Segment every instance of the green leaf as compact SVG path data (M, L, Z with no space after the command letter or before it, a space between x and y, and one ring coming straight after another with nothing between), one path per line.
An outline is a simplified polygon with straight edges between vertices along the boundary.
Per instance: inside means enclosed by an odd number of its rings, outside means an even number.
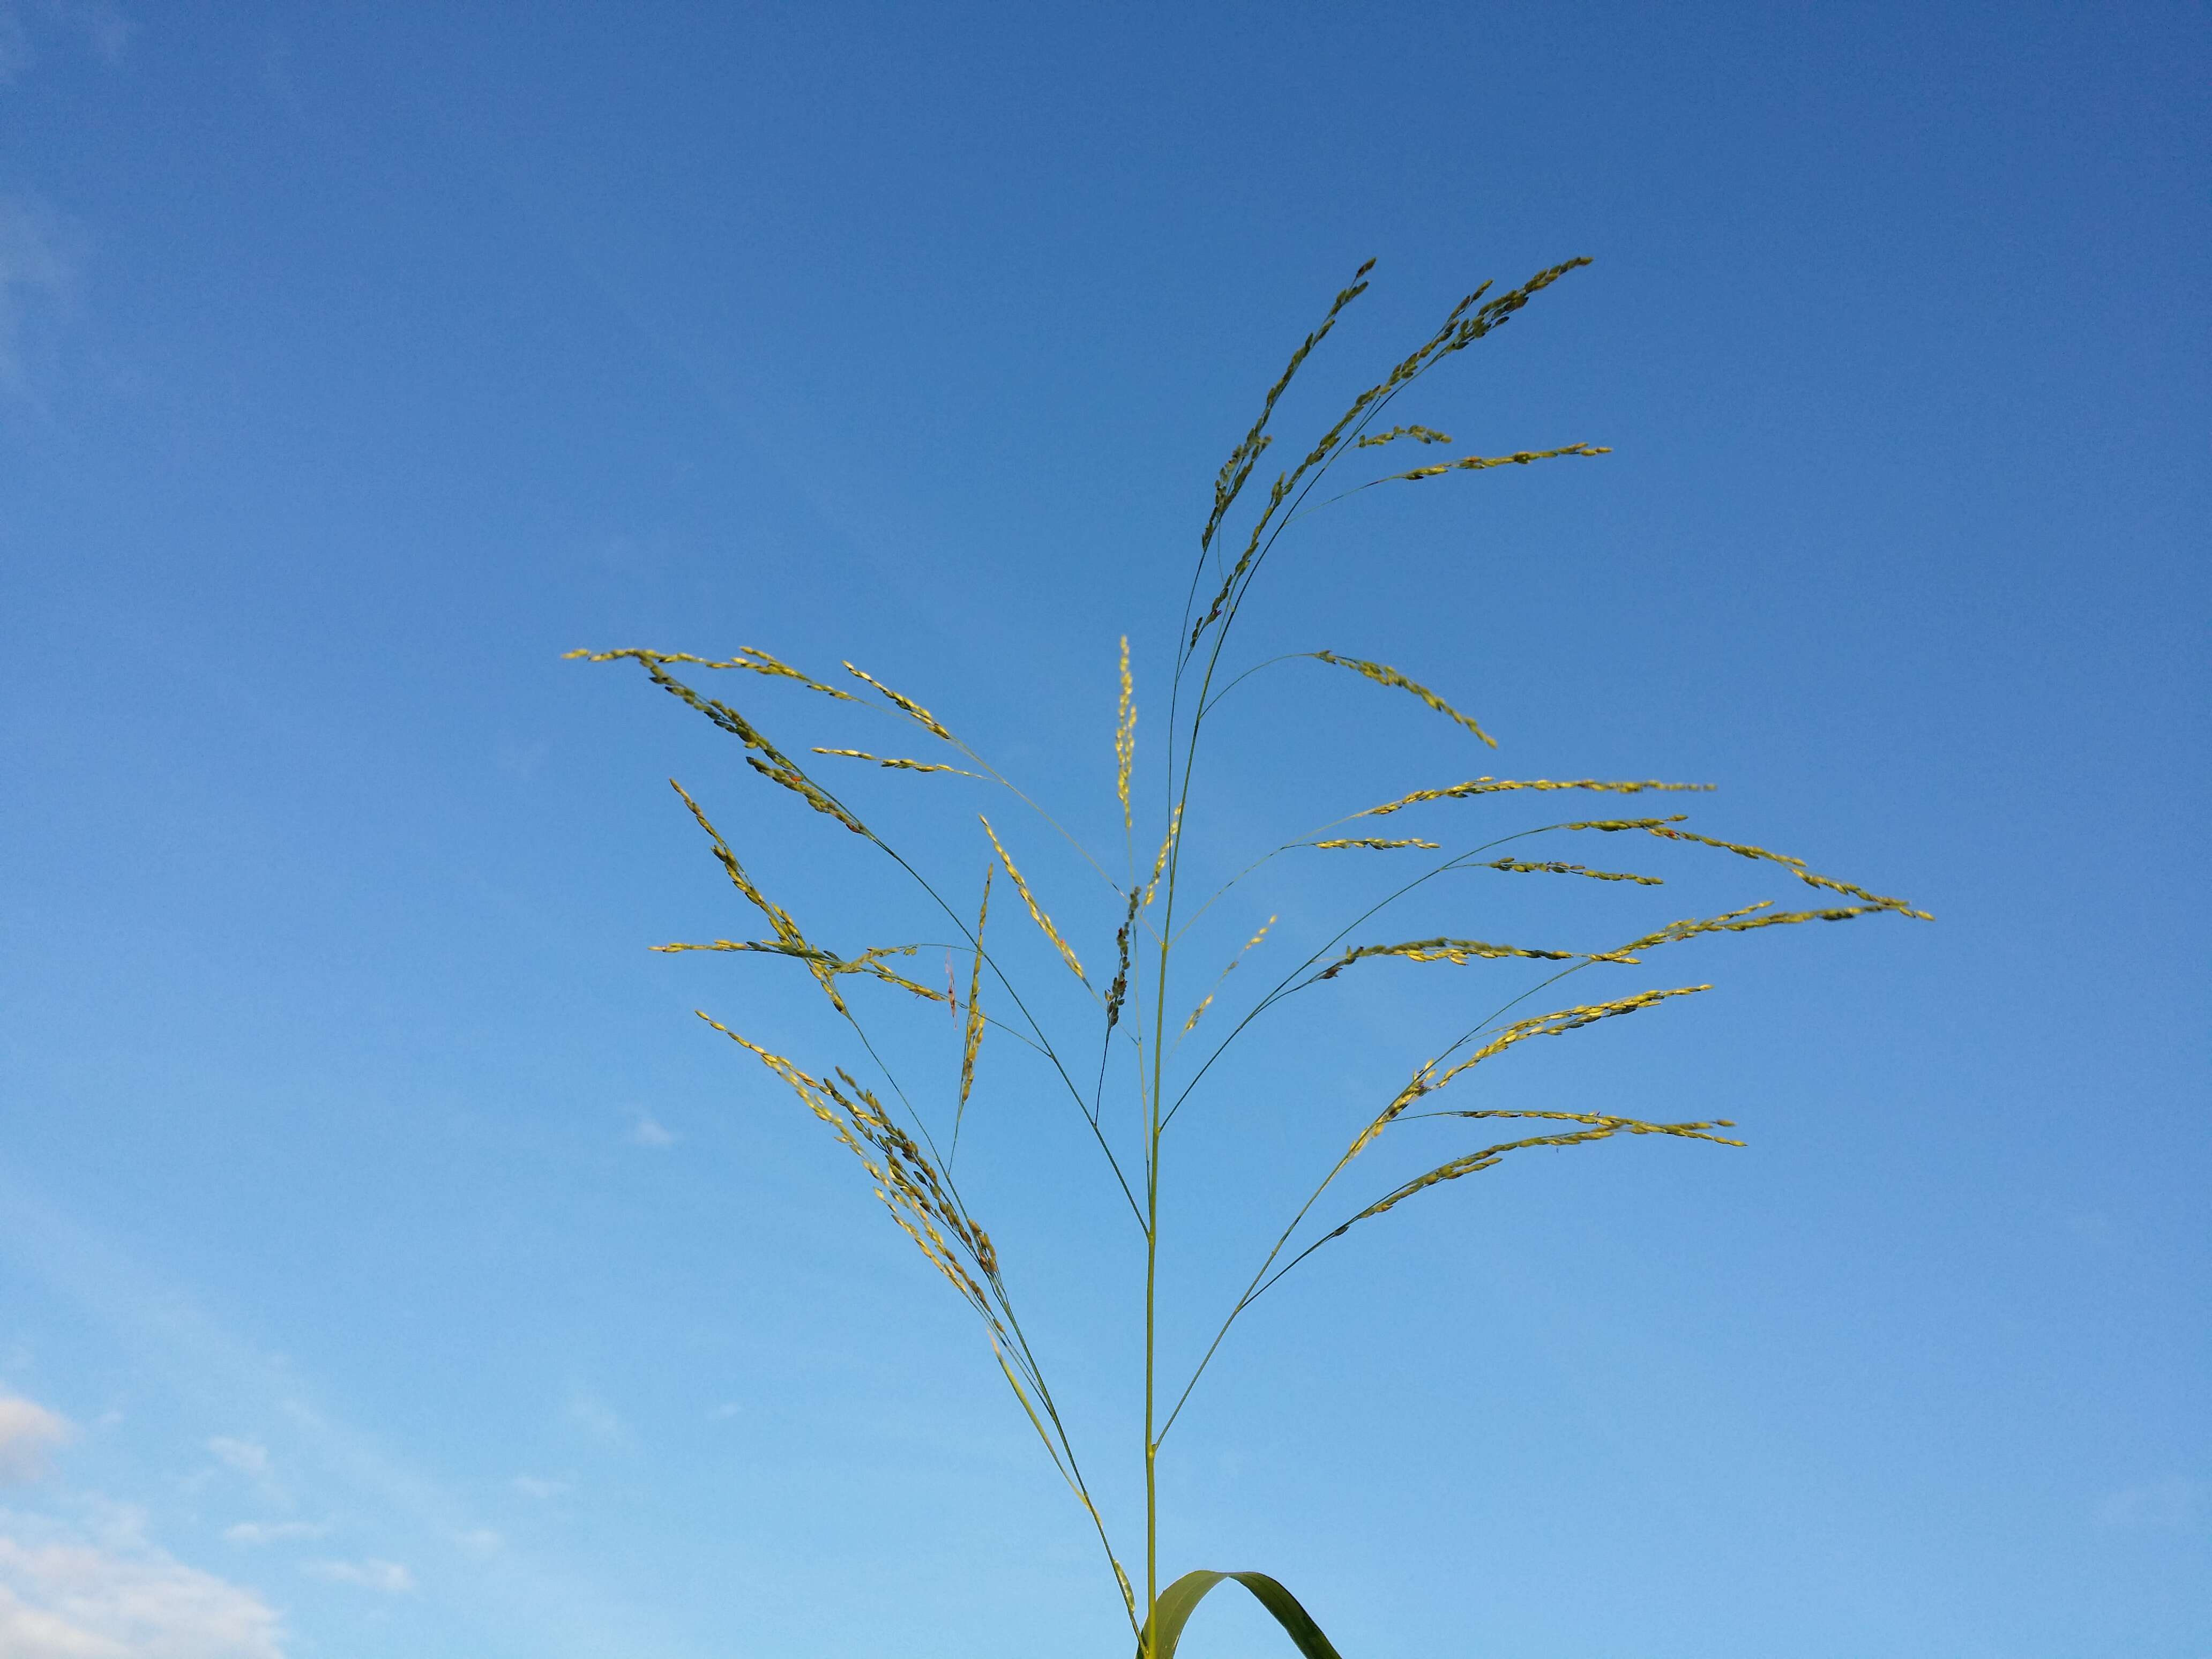
M1279 1582L1256 1571L1224 1571L1200 1570L1184 1574L1163 1592L1139 1640L1137 1659L1173 1659L1184 1626L1200 1600L1217 1584L1231 1578L1244 1585L1285 1631L1305 1659L1342 1659L1337 1650L1294 1596Z

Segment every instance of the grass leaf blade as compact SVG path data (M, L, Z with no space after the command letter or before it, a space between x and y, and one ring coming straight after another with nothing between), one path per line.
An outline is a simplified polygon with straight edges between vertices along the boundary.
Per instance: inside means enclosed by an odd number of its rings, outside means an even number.
M1173 1659L1188 1621L1201 1600L1217 1585L1232 1579L1244 1586L1283 1628L1304 1659L1342 1659L1340 1654L1306 1610L1282 1584L1266 1574L1248 1571L1229 1571L1201 1570L1183 1574L1163 1592L1139 1638L1136 1659Z

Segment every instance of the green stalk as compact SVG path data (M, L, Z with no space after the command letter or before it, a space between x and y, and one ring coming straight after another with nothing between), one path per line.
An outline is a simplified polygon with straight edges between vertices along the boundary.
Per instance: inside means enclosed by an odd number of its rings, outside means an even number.
M1155 995L1152 1086L1147 1114L1147 1188L1145 1392L1145 1463L1146 1500L1147 1606L1146 1620L1139 1635L1139 1659L1159 1659L1158 1591L1157 1559L1157 1456L1160 1442L1155 1431L1156 1316L1159 1173L1164 1119L1165 1042L1164 1024L1180 860L1195 756L1220 647L1231 623L1225 622L1217 635L1199 686L1188 746L1182 753L1177 799L1170 812L1162 915L1158 930L1160 946ZM1176 778L1175 735L1184 668L1179 664L1171 682L1168 769L1170 780ZM1167 1650L1171 1654L1176 1638L1170 1635Z
M1158 1545L1157 1441L1155 1437L1156 1314L1161 1111L1164 1085L1164 1017L1178 847L1170 849L1160 939L1159 967L1156 987L1152 1079L1147 1116L1147 1209L1145 1307L1145 1470L1146 1507L1146 1615L1143 1632L1141 1659L1154 1659L1154 1617L1158 1606Z

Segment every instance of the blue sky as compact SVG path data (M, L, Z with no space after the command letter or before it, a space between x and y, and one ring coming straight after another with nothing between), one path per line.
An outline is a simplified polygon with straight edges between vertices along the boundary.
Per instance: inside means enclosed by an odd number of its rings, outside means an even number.
M1364 258L1375 280L1284 399L1276 456L1300 447L1475 283L1592 258L1395 411L1485 455L1587 441L1612 453L1366 492L1293 532L1238 627L1237 661L1323 647L1396 665L1481 719L1497 754L1407 699L1307 661L1240 689L1189 821L1201 875L1344 811L1466 776L1699 779L1690 828L1772 848L1936 912L1686 943L1657 980L1714 992L1499 1058L1484 1104L1740 1122L1741 1151L1642 1139L1514 1158L1333 1243L1241 1323L1163 1455L1163 1568L1259 1567L1291 1585L1347 1654L2179 1659L2212 1648L2205 1003L2207 35L2200 7L1289 8L172 6L25 0L0 8L0 1650L191 1659L1127 1652L1112 1584L974 1328L821 1126L694 1007L823 1071L860 1056L793 963L644 950L751 927L664 780L681 776L775 898L838 949L945 935L853 841L741 767L738 746L588 647L771 651L821 676L847 658L900 687L1115 857L1115 652L1132 641L1142 810L1158 835L1167 669L1214 474L1285 356ZM1233 1281L1352 1131L1525 964L1365 964L1249 1040L1170 1141L1163 1332L1186 1369ZM1141 1553L1134 1375L1141 1251L1085 1126L1008 1042L986 1042L959 1167L1034 1322L1126 1560ZM1802 892L1769 867L1611 835L1541 854L1665 876L1663 890L1500 874L1384 929L1595 948L1682 916ZM984 809L1086 963L1110 961L1119 905L1048 830L959 779L853 769L837 785L972 904ZM1190 935L1189 1000L1267 916L1281 917L1208 1021L1334 929L1400 853L1271 866ZM788 749L904 743L799 690L720 685ZM956 1028L887 990L868 1006L931 1111L950 1098ZM991 923L1049 1022L1094 1018L1001 878ZM1570 816L1509 796L1442 802L1380 823L1459 844ZM1363 1154L1358 1200L1475 1143L1447 1123ZM1233 1659L1288 1650L1249 1607L1207 1604L1184 1651Z

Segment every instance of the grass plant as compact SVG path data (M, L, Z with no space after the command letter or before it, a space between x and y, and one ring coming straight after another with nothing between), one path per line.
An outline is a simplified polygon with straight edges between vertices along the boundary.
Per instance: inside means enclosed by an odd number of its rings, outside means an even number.
M1422 424L1382 426L1400 398L1587 261L1577 258L1493 297L1487 284L1458 301L1432 333L1365 389L1298 459L1255 489L1279 401L1369 282L1370 260L1297 348L1217 476L1167 672L1160 755L1139 769L1138 690L1124 637L1112 753L1123 845L1117 857L1097 856L920 702L847 661L848 684L830 684L750 646L723 659L639 648L570 653L594 662L626 661L742 744L750 769L888 860L943 916L949 939L871 946L848 957L819 944L761 890L700 803L671 780L740 899L765 919L768 936L654 947L787 957L812 978L854 1041L844 1063L803 1064L701 1012L790 1089L855 1158L893 1220L974 1312L1012 1395L1094 1530L1141 1659L1172 1659L1191 1612L1213 1587L1234 1579L1258 1598L1306 1659L1338 1659L1334 1647L1288 1590L1266 1574L1197 1570L1161 1583L1159 1460L1170 1433L1230 1333L1259 1298L1316 1251L1420 1195L1527 1152L1652 1136L1738 1146L1729 1121L1655 1121L1602 1112L1449 1103L1454 1082L1522 1045L1693 997L1710 985L1673 982L1517 1013L1551 986L1595 969L1639 968L1651 954L1698 938L1881 915L1928 920L1910 903L1814 871L1796 856L1689 830L1686 812L1552 820L1469 837L1449 804L1498 794L1535 806L1553 793L1674 799L1710 786L1658 780L1477 778L1410 791L1254 855L1212 894L1184 888L1202 821L1194 791L1219 699L1243 679L1307 658L1413 699L1459 728L1449 741L1498 746L1480 723L1397 668L1325 648L1244 664L1231 650L1250 598L1289 527L1316 508L1369 489L1608 453L1583 442L1494 456L1469 454L1352 480L1343 474L1396 445L1432 451L1453 440ZM1416 964L1539 963L1540 975L1449 1039L1358 1120L1225 1310L1203 1352L1170 1371L1161 1338L1162 1171L1176 1116L1228 1074L1221 1057L1285 1002L1389 961ZM1023 1045L1085 1125L1138 1226L1143 1261L1131 1263L1130 1309L1144 1329L1141 1440L1143 1513L1140 1583L1127 1570L990 1235L961 1197L954 1165L984 1048L1003 1042ZM912 788L981 789L1074 844L1095 878L1098 912L1073 912L1026 877L1009 844L1019 837L977 812L983 879L972 906L793 758L732 702L695 689L690 671L764 679L893 721L928 759L825 744L814 756L942 777ZM1713 915L1675 920L1594 951L1452 937L1372 938L1382 920L1436 898L1439 878L1476 870L1597 882L1624 896L1662 884L1663 877L1535 854L1590 840L1728 854L1815 891L1821 902L1792 909L1765 899ZM1319 854L1407 860L1408 873L1339 927L1288 948L1294 964L1200 1027L1269 932L1273 919L1213 978L1196 982L1184 966L1189 927L1226 890L1261 869ZM1470 1147L1365 1202L1327 1212L1352 1164L1378 1139L1415 1118L1497 1123L1507 1138ZM930 1086L902 1087L857 1006L865 990L949 1005L951 1040ZM1001 874L1062 969L1082 987L1091 1034L1061 1030L991 915L993 881ZM1075 943L1112 927L1112 973L1087 969ZM1367 834L1368 821L1424 811L1427 834ZM948 951L945 984L925 983L913 960L922 950ZM1108 1111L1109 1087L1133 1091L1134 1114ZM1207 988L1185 1018L1176 1018L1197 982ZM1063 931L1054 909L1085 921Z

